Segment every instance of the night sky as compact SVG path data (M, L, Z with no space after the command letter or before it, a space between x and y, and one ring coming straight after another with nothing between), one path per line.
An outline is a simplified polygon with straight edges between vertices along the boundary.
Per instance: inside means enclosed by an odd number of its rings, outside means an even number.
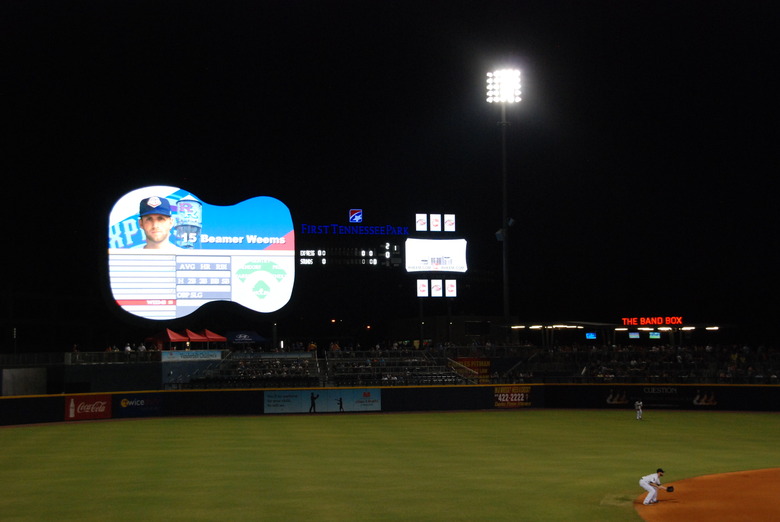
M14 327L21 347L62 349L76 342L95 349L162 327L266 330L273 321L302 330L336 315L356 323L418 315L413 278L400 270L368 273L346 270L300 273L291 303L278 313L262 315L225 303L168 325L139 320L117 311L106 285L106 217L114 202L131 189L158 184L180 186L212 204L230 205L258 195L274 196L288 205L296 223L331 222L352 207L394 223L418 212L456 212L460 233L469 240L469 271L450 307L454 314L497 315L501 314L501 245L494 236L501 223L500 109L485 102L485 72L510 65L523 71L523 101L508 110L509 214L516 222L511 231L511 314L522 320L616 321L627 315L681 315L693 323L732 324L772 342L771 326L778 315L776 178L777 173L776 48L777 9L763 2L353 1L288 1L220 2L122 1L45 2L26 0L0 4L4 146L3 186L7 269L1 351L9 351Z

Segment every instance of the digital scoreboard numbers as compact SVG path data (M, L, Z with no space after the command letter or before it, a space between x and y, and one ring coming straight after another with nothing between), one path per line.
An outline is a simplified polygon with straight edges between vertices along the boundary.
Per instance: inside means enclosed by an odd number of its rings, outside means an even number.
M374 268L383 267L400 267L403 263L403 243L414 229L409 219L396 221L378 217L376 213L366 212L361 208L340 209L343 214L329 216L330 221L301 222L297 225L298 239L297 262L299 267L323 268L350 267Z
M184 314L192 313L207 302L230 300L232 296L232 256L176 256L176 296L179 313Z
M369 246L345 246L337 243L329 246L321 245L317 248L303 248L299 249L298 265L304 267L346 267L350 266L357 267L400 267L402 263L401 246L389 243Z
M323 265L327 265L327 253L326 249L303 249L299 251L298 264L305 267L308 266Z

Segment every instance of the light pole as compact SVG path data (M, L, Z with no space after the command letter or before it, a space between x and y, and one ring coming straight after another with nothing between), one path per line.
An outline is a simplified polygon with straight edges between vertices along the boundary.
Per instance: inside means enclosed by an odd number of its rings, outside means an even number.
M499 124L501 128L502 154L502 222L499 232L502 243L503 281L503 313L506 328L510 328L509 293L509 263L508 259L509 237L508 197L507 184L507 167L506 138L508 123L506 119L506 111L507 105L520 102L521 88L520 71L515 69L502 69L487 73L487 103L499 103L501 107L501 120Z

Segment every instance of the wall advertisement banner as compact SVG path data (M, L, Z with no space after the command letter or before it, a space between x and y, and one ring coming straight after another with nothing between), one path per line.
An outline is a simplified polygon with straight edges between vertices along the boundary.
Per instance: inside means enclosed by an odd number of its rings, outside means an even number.
M161 416L163 410L162 406L163 400L161 394L151 393L145 393L141 394L119 394L114 396L112 409L114 418L132 418Z
M381 411L381 389L373 388L369 389L328 389L264 391L264 413L268 414L281 413L305 413Z
M491 372L492 360L487 357L459 357L455 360L460 364L477 372L480 384L491 384Z
M532 406L531 399L531 386L508 385L504 386L494 386L494 408L520 408Z
M222 352L217 350L188 350L180 351L169 350L161 352L161 362L200 360L220 360L222 357Z
M88 395L66 396L64 405L65 409L65 421L74 421L100 419L110 419L112 416L112 399L110 395L103 394L101 395Z

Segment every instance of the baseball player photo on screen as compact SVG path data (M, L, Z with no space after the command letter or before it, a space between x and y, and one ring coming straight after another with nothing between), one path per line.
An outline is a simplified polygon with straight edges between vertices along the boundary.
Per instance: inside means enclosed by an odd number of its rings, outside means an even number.
M295 238L291 214L287 206L275 198L264 196L254 197L230 206L211 205L183 189L169 186L149 186L127 193L118 200L110 212L108 227L108 257L109 281L113 297L121 308L130 313L148 319L164 320L186 316L212 301L233 301L251 310L268 313L282 308L290 299L295 279Z

